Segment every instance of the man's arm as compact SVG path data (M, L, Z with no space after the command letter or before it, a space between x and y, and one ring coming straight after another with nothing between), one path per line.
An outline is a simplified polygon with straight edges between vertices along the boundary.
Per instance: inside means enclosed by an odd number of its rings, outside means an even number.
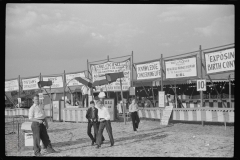
M86 119L90 120L89 119L89 116L90 108L88 108L86 115Z

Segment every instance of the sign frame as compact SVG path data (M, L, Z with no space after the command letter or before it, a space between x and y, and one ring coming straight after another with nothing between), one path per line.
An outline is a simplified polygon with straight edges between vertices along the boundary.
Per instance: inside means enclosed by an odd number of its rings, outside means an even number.
M235 72L235 70L227 71L221 71L213 73L209 73L209 74L207 72L206 59L205 58L206 54L217 52L222 51L229 49L234 49L235 52L235 46L233 47L234 46L225 48L212 51L204 52L203 53L204 59L205 69L204 67L205 71L205 75L216 75L217 74L226 73Z
M196 82L197 87L196 85L197 91L206 91L206 79L201 79L197 80L197 84ZM198 86L198 84L202 82L204 82L204 88L202 88L198 89L199 84ZM201 86L201 85L200 84L200 86Z
M160 70L159 68L160 74L160 76L158 77L149 78L141 79L136 78L137 81L148 80L157 79L161 79L161 75L162 77L161 72L161 63L159 59L155 59L157 60L145 61L147 62L134 63L134 66L136 70L135 69L136 73L137 74L138 74L137 67L137 65L141 65L157 62L159 62L159 66Z
M115 106L115 100L112 98L108 98L104 99L104 107L106 107L106 105L105 101L112 101L111 108L107 107L110 115L110 121L114 121L115 119L115 108L114 110Z
M196 53L196 55L183 57L174 59L170 59L166 60L163 59L164 63L163 61L164 65L165 73L165 80L169 80L180 79L185 79L194 78L198 78L199 75L198 70L198 64L197 57L198 59L197 55ZM166 62L171 61L182 59L193 58L193 57L196 58L196 71L197 75L195 76L184 77L174 78L166 78Z
M158 107L163 108L167 107L166 106L165 97L165 91L158 91ZM163 94L163 98L161 100L163 100L163 107L162 105L160 106L160 93Z

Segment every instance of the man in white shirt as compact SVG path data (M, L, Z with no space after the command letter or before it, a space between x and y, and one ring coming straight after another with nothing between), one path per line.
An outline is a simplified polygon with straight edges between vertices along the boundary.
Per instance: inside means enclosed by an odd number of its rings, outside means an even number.
M43 144L47 149L48 154L49 153L53 153L56 152L52 147L51 142L47 133L48 125L48 124L43 107L44 107L43 104L39 104L39 95L35 95L33 100L34 102L34 104L30 107L29 112L29 118L32 122L31 128L32 128L33 135L33 139L34 151L35 156L41 156L41 152L40 154L41 148L40 143L40 139L42 140Z
M82 103L83 107L85 107L84 104L85 98L86 100L86 107L88 107L88 92L89 88L87 86L83 85L81 89L82 91Z
M114 145L114 141L112 133L112 129L110 119L110 115L108 110L109 109L104 106L103 101L99 101L101 100L97 101L97 103L96 107L98 110L98 118L100 122L100 123L97 136L97 140L96 142L97 146L96 148L102 147L101 146L102 142L102 134L105 127L106 127L107 133L108 133L111 144L110 146L113 146Z

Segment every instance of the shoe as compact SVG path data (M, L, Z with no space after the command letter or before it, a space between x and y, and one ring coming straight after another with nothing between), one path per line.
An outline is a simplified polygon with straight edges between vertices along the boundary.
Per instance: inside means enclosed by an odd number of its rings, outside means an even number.
M35 156L41 157L42 155L40 152L38 153L36 153Z
M93 146L94 145L94 141L92 141L91 145Z
M115 144L111 144L110 147L111 147Z
M46 152L47 151L49 153L56 153L56 151L52 148L47 148Z
M102 146L97 145L96 148L98 149Z

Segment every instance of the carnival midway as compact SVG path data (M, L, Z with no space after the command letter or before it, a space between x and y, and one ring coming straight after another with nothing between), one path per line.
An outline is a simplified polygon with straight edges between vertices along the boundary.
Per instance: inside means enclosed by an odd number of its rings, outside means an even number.
M235 83L235 43L205 49L200 45L199 50L172 56L165 54L156 54L156 59L140 62L134 62L134 51L129 55L118 57L108 57L102 60L86 60L86 67L77 72L69 72L64 70L61 74L44 75L44 72L28 77L23 77L19 75L14 79L5 79L5 155L10 156L59 156L121 157L123 156L140 157L233 157L233 138L228 138L233 136L235 115L234 95ZM36 151L35 140L32 126L34 122L30 121L30 107L34 105L38 99L43 108L45 119L49 122L46 126L51 145L49 150L47 142L43 142L41 136L40 149ZM107 109L105 113L111 116L103 119L102 106ZM96 124L96 132L94 122L95 117L100 124ZM93 130L89 129L90 123L94 129L94 136L92 136ZM98 108L98 114L90 113Z

